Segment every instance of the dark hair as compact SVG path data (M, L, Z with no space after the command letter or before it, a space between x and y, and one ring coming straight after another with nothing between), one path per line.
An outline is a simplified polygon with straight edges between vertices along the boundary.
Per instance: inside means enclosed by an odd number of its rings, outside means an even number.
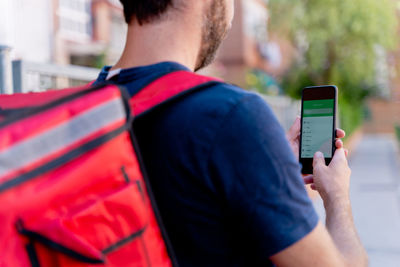
M167 10L173 3L173 0L120 0L123 6L124 12L125 20L128 24L133 20L131 19L136 19L140 25L151 22L152 20L160 18Z

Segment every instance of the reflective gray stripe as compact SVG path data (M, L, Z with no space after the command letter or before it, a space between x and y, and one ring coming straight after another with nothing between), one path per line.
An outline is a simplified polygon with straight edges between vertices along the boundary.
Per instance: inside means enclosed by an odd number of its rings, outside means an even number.
M113 123L117 122L126 118L126 112L122 100L120 98L106 102L93 108L54 128L39 135L19 143L0 153L0 178L10 172L17 170L26 165L34 162L61 149L73 144L86 137Z

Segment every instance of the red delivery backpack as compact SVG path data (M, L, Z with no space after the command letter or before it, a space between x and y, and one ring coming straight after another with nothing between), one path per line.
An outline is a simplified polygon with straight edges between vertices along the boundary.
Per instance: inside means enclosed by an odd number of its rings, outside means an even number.
M135 139L132 128L135 118L188 93L217 83L214 79L179 70L169 74L153 82L131 98L124 89L112 84L108 84L37 93L6 95L0 97L0 267L35 267L122 266L155 266L160 267L177 266L157 209Z

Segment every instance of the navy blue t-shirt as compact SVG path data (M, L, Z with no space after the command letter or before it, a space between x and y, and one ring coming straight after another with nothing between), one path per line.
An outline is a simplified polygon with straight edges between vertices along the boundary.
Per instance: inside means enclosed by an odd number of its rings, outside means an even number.
M185 266L272 266L269 257L292 245L313 230L317 224L318 218L310 200L307 195L300 173L300 167L291 150L282 128L271 110L261 97L231 85L222 83L191 94L140 117L134 122L134 129L160 212L179 264ZM120 74L112 79L115 83L125 86L131 95L159 77L177 70L189 70L177 63L165 62L154 65L122 70ZM98 82L106 79L110 67L105 67L99 76Z

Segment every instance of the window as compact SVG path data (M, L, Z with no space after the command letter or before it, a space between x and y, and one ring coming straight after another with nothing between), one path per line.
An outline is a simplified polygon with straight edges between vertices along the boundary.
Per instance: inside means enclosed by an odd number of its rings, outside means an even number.
M59 4L59 8L58 12L60 24L60 31L64 37L66 37L75 41L81 41L86 40L90 38L92 29L91 14L91 0L60 0Z

